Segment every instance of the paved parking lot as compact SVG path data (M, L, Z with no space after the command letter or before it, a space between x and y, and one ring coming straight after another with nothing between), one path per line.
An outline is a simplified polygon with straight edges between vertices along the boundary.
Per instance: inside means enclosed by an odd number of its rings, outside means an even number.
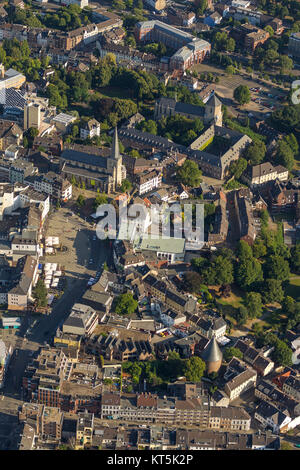
M233 95L234 89L241 85L249 86L249 89L260 87L269 94L282 96L286 95L286 91L282 90L277 86L273 86L272 84L260 83L255 79L253 80L246 75L242 76L238 74L230 76L225 74L223 70L212 65L204 64L197 64L192 68L200 74L210 72L219 76L220 82L214 85L217 93L223 99L222 103L229 107L230 112L234 115L240 114L240 109L233 100ZM280 106L280 102L273 98L266 96L260 98L262 98L261 104L253 101L242 107L242 111L250 113L261 119L265 117L266 113L267 114L273 111L269 108L273 105L275 107ZM256 92L251 92L251 97L256 99L259 95Z

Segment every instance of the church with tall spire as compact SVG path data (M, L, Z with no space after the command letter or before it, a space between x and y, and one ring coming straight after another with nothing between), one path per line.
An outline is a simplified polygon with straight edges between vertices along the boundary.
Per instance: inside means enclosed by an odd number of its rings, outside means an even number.
M118 134L117 128L115 128L111 147L110 149L105 147L101 148L94 146L76 144L66 145L61 155L62 165L62 174L70 180L74 178L80 183L84 183L86 188L98 189L103 192L110 193L116 191L126 177L126 169L122 162L122 156L120 152Z
M111 150L110 158L109 158L107 163L108 167L108 170L110 170L112 174L113 182L115 188L121 185L124 178L122 176L122 157L120 153L118 136L117 127L115 127L114 132Z

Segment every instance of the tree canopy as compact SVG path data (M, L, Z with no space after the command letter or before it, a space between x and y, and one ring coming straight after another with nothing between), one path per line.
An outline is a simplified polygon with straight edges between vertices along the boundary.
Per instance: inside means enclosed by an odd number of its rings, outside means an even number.
M234 91L234 99L241 105L243 105L250 102L251 96L251 94L249 88L245 85L239 85Z
M191 187L196 187L200 186L202 173L198 166L196 162L190 160L186 160L181 167L178 168L177 173L178 180L185 185Z
M119 295L116 300L115 312L118 314L123 315L128 315L133 313L136 311L138 304L137 299L136 301L133 297L133 293L130 292Z

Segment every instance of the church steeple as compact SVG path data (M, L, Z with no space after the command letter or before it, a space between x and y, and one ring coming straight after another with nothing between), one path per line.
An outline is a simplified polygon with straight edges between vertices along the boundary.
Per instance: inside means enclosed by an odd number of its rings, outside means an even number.
M111 158L117 160L119 160L121 156L120 157L119 145L118 136L117 127L115 127L113 139L112 143L111 154Z
M214 92L213 94L209 99L205 105L204 120L205 124L214 124L218 126L222 127L222 114L223 116L222 109L222 104Z

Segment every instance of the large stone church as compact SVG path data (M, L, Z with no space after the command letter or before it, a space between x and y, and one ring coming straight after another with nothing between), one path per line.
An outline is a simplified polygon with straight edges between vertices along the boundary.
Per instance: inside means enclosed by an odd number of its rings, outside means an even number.
M114 192L122 183L126 176L126 171L125 167L122 163L122 156L120 153L117 128L115 128L111 149L105 147L101 148L93 146L89 146L74 144L66 147L63 151L61 155L62 164L61 169L61 173L70 180L75 179L77 182L84 183L87 189L94 189L99 188L99 190L108 193Z
M204 123L205 125L214 124L218 126L222 127L222 104L215 94L213 94L204 106L200 106L179 102L174 99L162 97L157 100L155 104L154 116L157 120L164 116L168 117L173 116L177 114L184 116L190 119L200 118Z

